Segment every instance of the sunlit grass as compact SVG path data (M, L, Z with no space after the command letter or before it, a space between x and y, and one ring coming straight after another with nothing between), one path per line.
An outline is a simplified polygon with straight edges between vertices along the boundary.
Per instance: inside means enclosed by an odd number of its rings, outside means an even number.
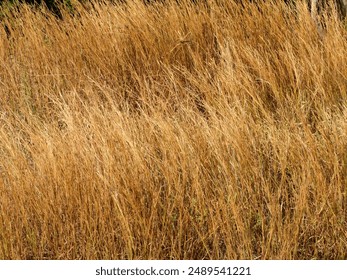
M326 19L323 36L318 30L304 5L297 4L296 12L283 4L255 6L249 3L242 7L229 1L209 1L209 6L171 3L144 6L140 1L132 1L127 5L97 5L91 10L76 6L75 17L66 12L62 21L44 12L25 6L4 21L8 27L0 30L0 258L9 259L347 259L347 33L344 25L333 17Z

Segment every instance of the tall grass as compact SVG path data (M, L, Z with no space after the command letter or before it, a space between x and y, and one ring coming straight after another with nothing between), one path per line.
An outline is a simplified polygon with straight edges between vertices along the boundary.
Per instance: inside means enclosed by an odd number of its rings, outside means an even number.
M139 0L120 5L96 4L91 10L76 6L74 16L65 12L61 21L42 10L32 9L25 5L4 19L0 35L0 258L5 259L347 259L347 32L345 26L333 16L323 17L324 31L320 33L304 4L297 3L295 10L280 3L248 4L238 5L230 1L208 1L208 5L195 5L188 2L178 5L174 1L146 6Z

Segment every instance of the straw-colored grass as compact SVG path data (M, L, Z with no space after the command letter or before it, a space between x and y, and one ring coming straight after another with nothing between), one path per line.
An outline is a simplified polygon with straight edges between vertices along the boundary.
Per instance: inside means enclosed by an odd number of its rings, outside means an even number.
M298 3L295 10L282 4L238 5L228 1L209 1L209 6L170 2L145 6L139 1L129 1L128 5L96 5L92 10L77 6L74 17L66 12L62 21L42 11L25 6L4 18L0 38L0 259L347 259L347 33L344 23L331 16L324 19L324 32L319 32L305 5Z

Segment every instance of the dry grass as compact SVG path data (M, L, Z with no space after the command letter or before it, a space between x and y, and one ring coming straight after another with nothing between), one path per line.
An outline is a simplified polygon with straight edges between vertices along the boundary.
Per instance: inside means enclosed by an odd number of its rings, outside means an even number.
M209 7L171 4L145 6L133 0L128 6L98 5L89 11L81 8L75 17L65 14L61 21L25 6L4 21L8 24L11 34L7 37L3 28L0 34L0 259L347 259L347 32L343 24L332 17L325 19L325 31L321 37L304 6L298 3L296 12L281 4L241 7L228 1L210 2Z

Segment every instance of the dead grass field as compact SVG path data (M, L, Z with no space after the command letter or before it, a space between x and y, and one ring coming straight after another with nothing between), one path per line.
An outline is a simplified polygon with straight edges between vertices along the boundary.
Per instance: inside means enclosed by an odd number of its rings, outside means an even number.
M98 5L89 10L78 6L74 18L66 12L63 21L25 6L5 19L10 35L6 36L4 27L0 28L0 259L347 259L347 25L330 17L324 19L324 34L320 35L306 8L298 3L295 11L281 4L246 5L242 7L229 1L209 1L209 7L190 4L171 4L144 6L140 1L132 1L127 6Z

